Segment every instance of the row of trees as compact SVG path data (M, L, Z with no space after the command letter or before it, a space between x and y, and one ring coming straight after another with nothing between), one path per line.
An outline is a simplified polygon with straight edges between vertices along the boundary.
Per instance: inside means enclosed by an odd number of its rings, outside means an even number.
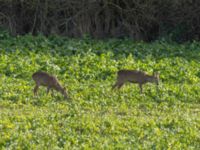
M34 35L40 33L47 35L54 34L72 37L81 37L85 35L88 35L95 38L103 38L112 37L116 38L127 37L137 40L142 40L149 41L161 38L163 37L178 41L185 41L194 39L199 41L200 37L200 0L0 0L0 26L9 30L12 35L30 33Z

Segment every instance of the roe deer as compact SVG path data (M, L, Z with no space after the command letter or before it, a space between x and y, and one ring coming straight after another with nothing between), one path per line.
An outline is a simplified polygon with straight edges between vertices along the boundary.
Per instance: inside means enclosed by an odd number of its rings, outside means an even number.
M113 84L112 90L113 89L116 87L119 89L122 87L125 82L138 83L140 88L140 93L142 93L143 92L142 85L147 83L148 82L154 83L153 82L157 84L157 88L158 86L159 78L159 74L157 74L153 73L153 75L149 75L144 72L135 70L120 70L119 72L118 70L117 77L117 81L114 86Z
M52 90L53 93L53 90L59 91L63 96L64 94L64 98L68 98L67 97L66 89L62 87L58 81L58 79L54 76L50 75L47 73L39 71L40 72L35 72L32 76L33 80L35 81L36 85L34 89L34 95L37 95L37 92L39 88L39 86L43 86L47 87L47 95L49 92L49 90Z

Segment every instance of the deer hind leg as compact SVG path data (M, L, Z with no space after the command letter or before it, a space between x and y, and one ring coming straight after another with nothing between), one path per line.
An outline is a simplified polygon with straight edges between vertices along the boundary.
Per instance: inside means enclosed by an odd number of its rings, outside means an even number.
M125 83L122 83L118 84L118 89L120 89L123 85Z
M119 90L121 88L124 83L118 82L117 82L113 85L112 90L116 88L116 86Z
M37 92L39 88L39 85L35 84L37 85L35 86L33 91L35 96L37 95Z
M143 92L142 84L139 84L140 92L140 93L144 93Z
M114 90L118 84L116 83L112 86L112 90Z

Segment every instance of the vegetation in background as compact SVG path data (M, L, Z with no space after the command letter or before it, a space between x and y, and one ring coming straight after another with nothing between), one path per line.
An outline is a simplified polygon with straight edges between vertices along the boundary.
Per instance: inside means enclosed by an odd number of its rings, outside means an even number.
M54 34L71 37L82 37L85 35L89 35L96 38L109 38L107 37L122 38L127 37L136 40L152 41L158 39L165 38L171 40L175 40L179 42L186 41L199 40L200 30L199 26L200 22L200 0L59 0L55 1L49 0L28 0L0 0L0 26L9 30L12 35L25 34L29 33L34 35L39 34L49 35Z
M199 65L200 55L200 43L196 42L188 43L180 45L176 44L170 44L163 41L159 41L149 44L142 42L134 42L130 40L94 40L87 38L81 40L75 39L60 38L53 36L46 38L42 36L33 37L28 35L24 36L10 37L5 34L0 34L0 133L0 149L82 149L182 149L200 149L200 69ZM154 71L159 71L161 80L158 93L154 84L148 84L144 86L144 94L140 95L138 86L134 84L127 84L119 91L111 91L112 86L116 80L116 72L120 69L135 69L142 70L150 74ZM34 82L31 77L32 73L39 70L46 71L57 76L61 83L66 86L69 92L70 99L64 100L62 95L56 93L54 97L46 94L46 89L41 87L39 91L39 96L34 98L33 93Z

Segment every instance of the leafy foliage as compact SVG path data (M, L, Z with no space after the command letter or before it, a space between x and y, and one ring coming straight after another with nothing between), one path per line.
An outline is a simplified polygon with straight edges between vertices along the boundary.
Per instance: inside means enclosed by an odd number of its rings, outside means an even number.
M15 38L9 37L2 39L0 43L0 143L0 148L3 149L70 149L130 149L134 147L136 149L196 149L200 148L200 99L200 71L199 67L200 53L200 48L199 43L195 42L180 45L176 44L170 44L163 41L159 41L149 44L142 42L134 42L130 40L116 40L98 41L87 38L83 39L71 39L55 37L55 36L47 38L40 36L35 37L27 35L22 37L20 36ZM140 96L138 86L134 84L126 84L121 91L111 91L111 86L115 83L117 70L124 69L137 69L142 70L150 74L154 71L159 72L161 79L158 92L154 85L150 84L144 85L144 94ZM38 97L33 97L33 91L34 83L31 77L32 73L39 70L43 70L56 75L62 84L66 86L70 95L70 99L66 100L58 93L53 97L46 95L46 89L40 88Z
M200 30L199 26L200 22L199 15L200 17L200 1L196 0L140 0L62 0L56 1L48 0L44 1L26 0L0 0L0 28L7 29L11 35L22 35L29 34L36 35L41 34L49 36L53 34L56 35L79 38L88 35L94 38L123 38L128 37L137 40L152 41L164 38L170 41L182 42L196 40L200 40Z

